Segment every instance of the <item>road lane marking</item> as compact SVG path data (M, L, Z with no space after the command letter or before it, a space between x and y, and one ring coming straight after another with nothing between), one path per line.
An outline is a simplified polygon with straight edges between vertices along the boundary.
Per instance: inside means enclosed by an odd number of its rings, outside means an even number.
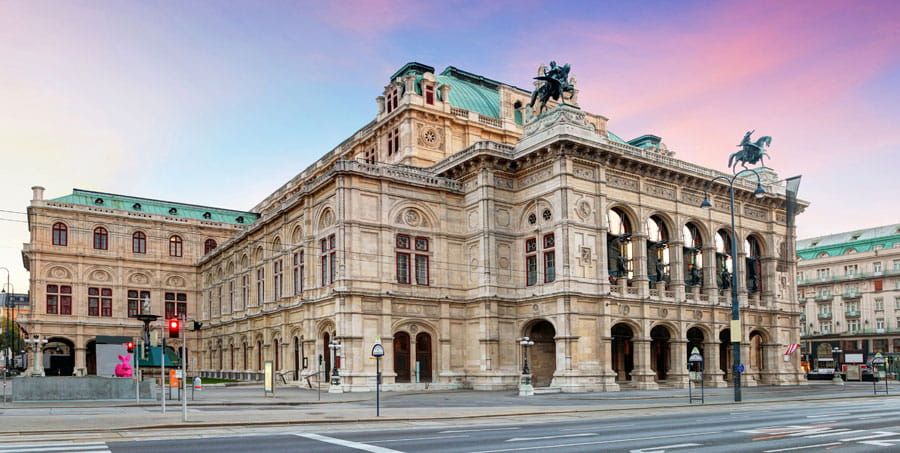
M68 444L64 442L49 444L21 444L15 445L9 444L0 446L0 453L12 452L27 453L52 452L76 452L80 453L99 452L110 452L105 443L74 443Z
M786 448L782 449L768 450L764 451L764 453L774 453L779 452L799 450L813 448L827 447L832 446L841 445L841 442L835 442L831 443L812 445Z
M522 429L519 427L508 427L506 428L494 428L474 429L452 430L448 430L439 432L439 434L450 433L478 432L485 431L496 431L511 430L515 430Z
M805 416L808 418L823 418L827 417L844 416L847 414L845 413L834 413L830 414L826 414L812 415Z
M429 440L441 439L458 438L470 437L466 435L456 435L454 436L442 436L428 437L410 438L398 439L376 440L369 440L365 442L372 443L380 443L397 442L406 441Z
M533 437L510 438L504 442L528 441L537 440L542 440L562 438L582 437L589 436L596 436L596 433L577 433L573 434L568 434L549 436Z
M636 438L608 440L551 445L546 445L530 447L517 447L504 449L477 451L469 453L498 453L514 451L520 451L544 449L572 447L579 446L596 445L617 443L635 441L651 440L705 435L718 434L723 431L712 431L710 432L686 433L685 434L658 436L652 436Z
M885 439L881 440L871 440L861 441L860 444L865 444L879 446L894 446L899 443L900 443L900 439Z
M561 431L569 431L586 430L607 429L624 427L628 427L635 426L635 424L618 424L616 425L606 425L595 427L570 428L559 429Z
M885 437L896 436L899 434L894 432L875 431L873 435L862 436L853 438L839 439L843 442L849 442L861 440L866 440Z
M295 433L296 436L302 437L321 442L328 443L365 451L372 453L403 453L396 450L386 448L377 446L330 437L320 435L312 433Z
M684 444L680 444L663 446L654 447L647 449L642 449L630 450L630 453L664 453L667 449L671 450L681 448L692 447L696 446L700 446L703 444L689 443Z
M806 436L806 438L816 438L833 436L838 435L845 435L865 432L868 430L850 430L847 428L839 429L832 432L821 434Z

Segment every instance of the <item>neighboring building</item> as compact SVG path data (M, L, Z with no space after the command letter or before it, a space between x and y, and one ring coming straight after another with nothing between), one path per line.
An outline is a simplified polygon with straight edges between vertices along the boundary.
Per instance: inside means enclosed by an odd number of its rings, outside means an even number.
M32 241L23 250L24 266L30 273L30 290L34 312L17 317L29 337L37 335L50 341L42 350L52 356L46 373L51 375L96 374L96 337L101 336L140 337L143 324L134 317L141 312L142 300L150 299L151 314L194 317L193 308L198 295L197 260L258 218L257 214L76 189L70 195L44 200L43 187L33 187L33 200L28 208L28 225Z
M337 367L345 390L372 390L376 363L368 358L373 344L380 339L387 349L383 364L386 388L459 388L491 389L517 386L523 363L518 338L528 336L536 343L528 353L535 385L575 391L686 385L688 350L698 346L707 361L707 385L723 386L730 373L730 299L727 272L737 258L743 321L741 339L746 385L802 382L797 355L784 362L783 349L799 340L792 229L788 225L784 185L770 169L761 170L766 197L754 199L755 179L736 184L737 235L731 234L727 187L714 185L712 210L700 208L708 181L721 173L674 158L657 136L645 135L626 143L607 129L607 119L569 105L555 106L535 118L527 91L451 67L438 74L429 66L411 62L393 74L378 101L376 118L251 209L254 221L228 231L212 252L197 255L185 272L189 316L203 322L191 364L207 374L240 378L257 377L266 360L292 380L321 369L328 378ZM328 345L337 339L343 345L338 359ZM739 257L731 257L729 243L737 236Z
M833 358L841 362L847 353L861 353L867 361L879 352L891 356L900 356L900 224L890 225L801 240L797 242L798 268L797 278L801 315L801 326L803 353L810 355L811 363L817 358ZM832 348L840 348L844 354L834 358Z

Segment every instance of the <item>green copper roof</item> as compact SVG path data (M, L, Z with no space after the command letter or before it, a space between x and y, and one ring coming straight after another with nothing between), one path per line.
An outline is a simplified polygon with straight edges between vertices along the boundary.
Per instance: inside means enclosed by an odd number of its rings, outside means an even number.
M72 194L49 200L57 202L107 208L133 212L140 212L155 215L160 215L231 224L252 224L260 215L250 212L230 210L180 203L144 198L91 191L75 188Z
M853 231L806 239L797 240L797 256L802 259L813 259L824 253L828 256L839 256L854 251L858 253L866 252L878 247L885 249L900 246L900 224L885 226Z
M612 132L607 130L608 138L613 141L618 143L625 144L629 144L621 138Z
M500 118L500 98L499 89L500 83L490 79L460 70L452 66L450 66L437 76L438 84L447 84L451 86L449 102L455 107L479 113L492 118Z

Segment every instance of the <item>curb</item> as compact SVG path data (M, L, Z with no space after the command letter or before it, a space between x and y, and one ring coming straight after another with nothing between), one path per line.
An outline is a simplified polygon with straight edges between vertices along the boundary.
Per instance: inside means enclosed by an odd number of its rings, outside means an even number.
M323 425L352 423L395 422L455 420L545 415L555 415L633 411L692 407L683 405L659 405L636 407L562 409L520 412L452 415L407 417L362 417L341 419L313 420L288 420L227 422L163 423L152 425L113 428L115 431L146 431L164 429L177 429L280 426ZM761 405L766 404L791 402L848 400L852 399L871 398L870 394L857 396L825 397L777 400L732 402L713 402L693 407ZM110 433L111 429L87 429L53 430L29 431L0 431L0 436L17 435L21 436L34 435L102 433ZM900 395L885 395L885 397L892 398L900 397Z

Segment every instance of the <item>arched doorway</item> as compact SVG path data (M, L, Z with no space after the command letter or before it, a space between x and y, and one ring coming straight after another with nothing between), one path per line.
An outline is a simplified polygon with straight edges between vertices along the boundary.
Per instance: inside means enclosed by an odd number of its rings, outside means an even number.
M759 382L762 378L762 372L765 368L764 351L765 336L759 331L755 330L749 334L750 346L749 356L750 369L754 374L755 377Z
M322 352L324 371L325 381L330 381L331 371L331 351L330 346L331 340L331 336L328 332L324 332L323 335L323 354Z
M48 343L43 346L42 351L42 355L45 366L45 374L48 376L72 376L74 371L75 357L75 351L74 344L68 339L58 337L48 338Z
M656 378L661 381L667 379L667 374L670 364L670 342L671 336L669 330L665 326L657 325L651 331L651 367L656 373Z
M86 375L97 375L97 364L96 341L91 339L86 345Z
M294 379L299 381L300 377L301 361L300 346L300 342L299 338L295 336L293 339L293 352L294 374Z
M276 372L280 370L280 343L278 339L273 339L274 354L273 352L274 358L274 369Z
M256 345L257 353L257 368L255 368L259 371L263 371L263 345L262 340L258 340Z
M396 375L395 382L402 383L410 383L410 336L405 332L397 332L394 336L393 343L394 365L394 371Z
M632 342L634 335L633 331L628 324L620 323L613 326L611 330L612 344L612 367L616 374L616 381L631 381L631 373L634 367L633 348Z
M701 328L695 327L691 327L687 332L687 355L689 356L684 359L689 358L694 348L697 348L701 356L705 359L704 350L704 346L705 336Z
M551 323L545 320L540 320L532 325L528 331L527 336L535 343L531 348L529 360L530 370L532 374L532 382L534 387L547 387L551 385L556 366L555 329Z
M432 382L432 344L431 337L427 332L422 332L416 335L416 362L418 366L419 376L419 382Z
M748 236L745 241L745 251L746 255L745 262L745 269L746 279L745 283L747 292L751 294L762 291L762 284L763 280L761 264L761 249L759 240L754 236Z
M731 329L723 329L719 335L720 368L724 373L724 378L728 383L731 379L732 349L730 330Z

